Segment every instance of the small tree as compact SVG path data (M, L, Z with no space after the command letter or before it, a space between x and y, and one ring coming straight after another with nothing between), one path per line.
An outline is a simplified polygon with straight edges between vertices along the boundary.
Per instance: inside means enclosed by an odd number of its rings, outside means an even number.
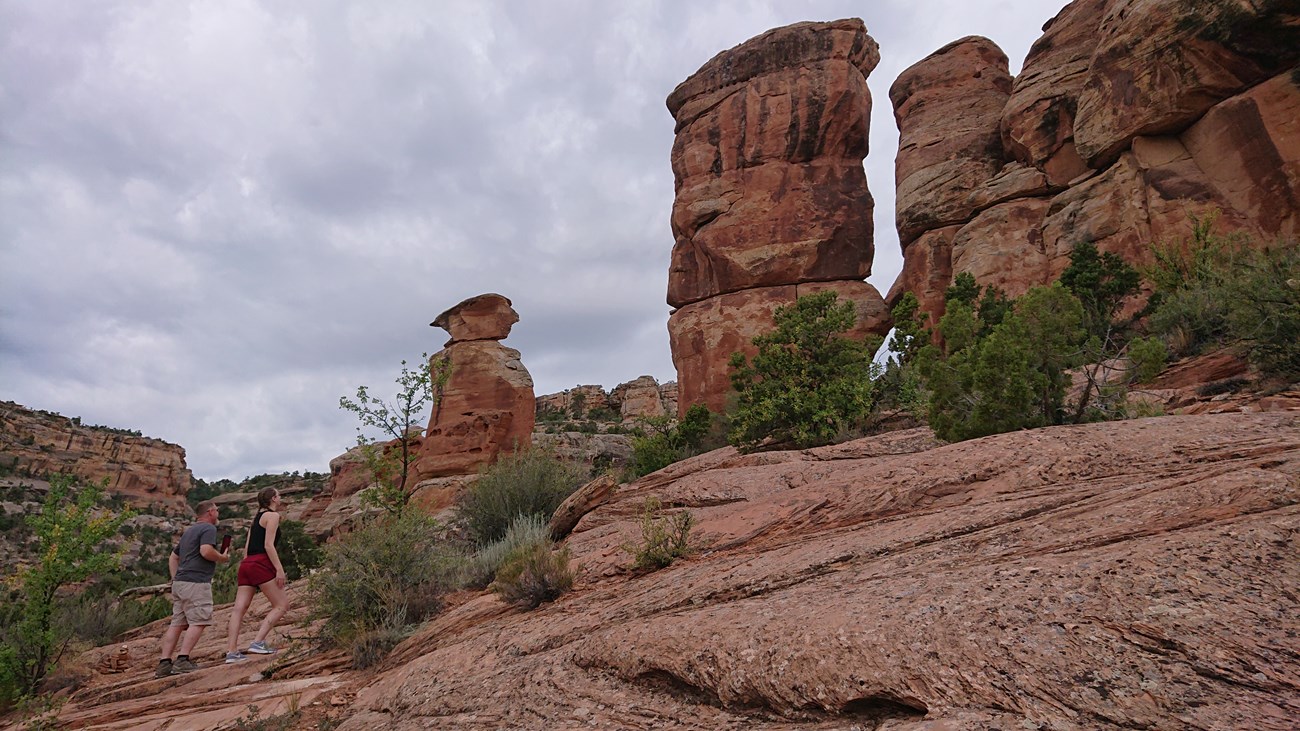
M641 420L642 427L649 433L632 438L633 458L628 467L628 472L633 479L656 471L702 451L705 439L709 435L712 413L702 404L695 404L689 407L682 420L676 423L668 416L646 417Z
M16 577L20 609L17 623L4 631L4 641L0 648L0 707L36 692L49 669L58 661L70 637L56 628L56 598L61 588L121 568L121 551L107 551L105 546L132 514L129 510L118 513L99 507L106 485L87 485L78 490L73 475L51 475L49 489L39 514L28 516L27 523L37 540L38 558L35 564L21 568Z
M408 501L407 483L411 464L415 458L412 447L421 431L422 414L427 406L437 407L450 374L450 362L448 357L433 359L423 353L422 361L430 365L411 370L404 359L401 363L401 371L396 381L399 388L396 397L390 401L371 396L366 386L358 387L355 399L340 397L340 408L355 413L362 425L357 428L357 443L377 486L375 490L367 494L368 501L394 514L400 514ZM375 429L391 439L395 447L390 449L365 434L365 428Z
M777 329L752 340L758 351L751 363L741 352L731 355L732 385L738 395L729 441L743 451L790 446L801 448L827 444L870 413L875 399L873 380L878 370L872 360L876 345L842 336L854 325L853 302L838 302L835 291L826 291L798 298L794 304L777 308L774 317Z

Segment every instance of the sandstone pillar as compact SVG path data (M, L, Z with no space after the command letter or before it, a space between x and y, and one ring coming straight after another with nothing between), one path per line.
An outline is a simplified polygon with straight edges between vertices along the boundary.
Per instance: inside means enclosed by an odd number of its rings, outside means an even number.
M862 164L866 152L871 99L865 78L879 61L878 47L859 19L801 24L774 29L714 57L673 91L666 102L677 123L672 157L676 194L671 223L675 241L670 267L667 302L675 309L668 323L679 388L678 413L698 402L721 411L728 388L728 359L734 350L751 354L750 337L771 328L775 308L815 289L832 289L858 306L858 335L887 332L890 322L880 293L862 281L870 272L873 253L872 202Z

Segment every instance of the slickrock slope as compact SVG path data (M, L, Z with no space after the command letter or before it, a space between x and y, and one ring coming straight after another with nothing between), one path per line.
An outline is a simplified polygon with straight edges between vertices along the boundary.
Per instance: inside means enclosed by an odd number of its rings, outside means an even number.
M677 124L672 159L676 194L671 221L675 240L670 266L667 302L676 309L669 319L670 341L680 387L679 412L698 402L720 411L728 388L727 361L734 350L752 352L749 341L755 334L770 329L774 309L812 291L831 289L858 305L858 335L887 332L890 318L878 291L861 280L870 274L873 254L872 202L862 164L866 154L871 99L865 78L880 60L877 45L859 19L802 23L772 30L714 57L673 91L666 102Z
M583 572L578 592L534 613L518 613L485 596L445 614L399 651L393 669L360 693L355 716L344 728L616 727L621 728L841 728L875 718L891 729L1291 728L1300 704L1300 414L1173 417L1024 432L936 448L919 432L905 432L813 451L748 456L715 452L641 481L583 520L569 541ZM693 509L704 549L697 556L657 573L629 577L620 544L635 539L634 514L644 494Z
M29 409L12 402L0 402L0 460L11 469L38 476L67 471L96 483L108 478L108 494L119 495L135 506L164 506L171 509L184 508L186 495L192 482L192 474L186 465L184 448L158 439L130 435L110 430L86 427L60 415Z
M1005 56L987 39L971 37L952 43L904 72L890 91L901 136L897 165L897 224L904 251L904 270L886 298L892 305L908 290L916 293L927 313L941 313L943 291L957 273L970 272L981 283L998 285L1014 296L1060 275L1075 244L1090 241L1133 262L1149 262L1149 245L1189 236L1188 216L1220 210L1219 229L1245 231L1261 246L1300 235L1300 31L1294 2L1237 3L1190 0L1076 0L1048 22L1011 85Z
M1058 729L1293 729L1300 701L1300 410L1275 413L1178 416L1028 431L940 447L920 429L813 450L741 456L724 449L683 462L623 488L580 522L568 542L581 569L575 591L531 613L508 608L490 594L463 598L397 648L375 676L342 671L336 658L298 661L266 683L235 686L246 674L223 666L162 683L147 676L153 657L141 654L129 674L97 677L62 710L73 728L160 728L169 708L187 728L218 728L261 696L283 709L290 693L301 692L304 707L338 694L344 729L618 728L623 729ZM695 513L698 553L658 572L633 576L621 545L637 539L637 511L650 494ZM215 644L205 639L200 658L215 657Z

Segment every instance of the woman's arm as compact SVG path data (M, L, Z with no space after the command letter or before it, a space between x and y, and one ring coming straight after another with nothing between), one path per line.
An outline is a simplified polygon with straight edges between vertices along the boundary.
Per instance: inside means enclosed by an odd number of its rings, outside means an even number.
M276 579L277 585L282 588L286 585L287 576L280 559L275 543L278 532L278 526L280 522L280 515L276 512L268 512L264 515L265 541L265 551L277 571Z

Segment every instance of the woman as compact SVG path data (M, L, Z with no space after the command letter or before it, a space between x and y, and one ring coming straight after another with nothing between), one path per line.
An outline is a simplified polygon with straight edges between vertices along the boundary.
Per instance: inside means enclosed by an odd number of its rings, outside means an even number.
M246 545L246 554L238 569L237 578L237 593L229 624L228 650L225 663L233 663L248 659L245 654L237 650L239 634L243 618L257 590L261 590L273 607L261 624L254 640L246 652L254 654L271 654L276 651L264 642L270 631L290 607L285 589L286 574L276 548L275 543L281 518L277 511L281 502L279 491L268 486L258 494L258 511L251 524Z

